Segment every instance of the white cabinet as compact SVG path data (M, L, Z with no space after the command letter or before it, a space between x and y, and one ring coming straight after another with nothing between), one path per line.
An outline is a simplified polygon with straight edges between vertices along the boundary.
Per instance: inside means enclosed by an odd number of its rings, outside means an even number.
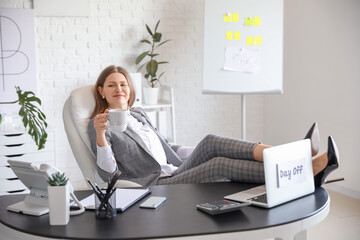
M155 125L163 136L170 142L175 144L176 142L175 119L174 96L172 88L167 86L161 86L159 90L159 100L157 105L151 105L141 104L140 107L144 109L154 125Z
M12 171L7 161L10 160L16 160L29 162L34 163L38 168L41 163L46 163L55 166L55 152L54 139L55 139L53 130L47 130L48 136L46 144L44 149L39 150L35 143L29 134L25 132L14 132L0 133L0 195L18 193L22 193L29 192L27 189Z

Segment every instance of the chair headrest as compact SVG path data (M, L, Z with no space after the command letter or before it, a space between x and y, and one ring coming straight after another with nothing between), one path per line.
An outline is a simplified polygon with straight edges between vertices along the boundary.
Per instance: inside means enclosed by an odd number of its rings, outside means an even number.
M70 100L72 108L71 107L72 114L71 114L75 125L83 141L87 146L90 150L90 142L88 136L88 131L87 131L89 120L90 122L90 117L94 109L95 105L95 98L93 90L95 85L89 85L84 87L78 88L72 91L70 95Z

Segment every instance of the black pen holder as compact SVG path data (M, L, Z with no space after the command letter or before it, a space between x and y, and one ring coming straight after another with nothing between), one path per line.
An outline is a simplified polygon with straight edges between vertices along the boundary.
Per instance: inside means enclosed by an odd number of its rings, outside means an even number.
M95 195L95 214L96 218L105 219L113 218L117 215L116 208L116 191L108 193L112 195L107 196L106 190L102 190L102 194L100 196L100 200L96 193Z

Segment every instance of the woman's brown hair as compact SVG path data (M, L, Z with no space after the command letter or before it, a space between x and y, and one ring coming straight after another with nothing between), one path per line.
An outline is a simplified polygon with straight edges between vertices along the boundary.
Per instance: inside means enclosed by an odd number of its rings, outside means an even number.
M119 66L111 65L104 69L100 74L94 87L95 105L94 111L91 115L90 120L98 114L102 113L108 108L108 104L106 100L102 98L102 97L98 91L98 86L104 87L104 84L106 79L110 74L115 73L120 73L124 75L127 81L128 85L130 89L130 96L128 101L128 105L130 108L133 104L135 100L135 92L130 75L129 74L125 69Z

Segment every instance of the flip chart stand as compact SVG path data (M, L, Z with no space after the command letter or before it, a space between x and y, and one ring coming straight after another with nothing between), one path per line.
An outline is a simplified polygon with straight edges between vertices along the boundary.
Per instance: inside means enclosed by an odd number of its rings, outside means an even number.
M245 94L242 94L241 98L242 104L242 139L245 140L246 140L246 98Z

